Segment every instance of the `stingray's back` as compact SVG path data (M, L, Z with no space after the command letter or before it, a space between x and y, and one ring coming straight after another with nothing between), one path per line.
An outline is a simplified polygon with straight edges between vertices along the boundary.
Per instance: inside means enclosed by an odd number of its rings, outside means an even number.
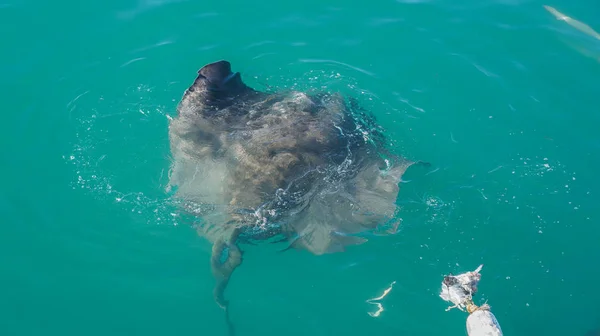
M197 79L184 95L178 109L180 115L171 122L169 130L173 160L170 185L177 187L177 195L191 205L188 209L198 209L205 223L201 233L211 240L228 234L232 221L257 232L269 227L278 227L277 231L295 239L296 246L306 248L317 254L339 249L339 245L358 243L355 239L342 237L333 233L354 233L371 228L394 215L397 184L408 164L391 165L389 171L382 175L381 169L387 165L378 155L377 148L365 141L358 121L353 118L342 97L338 95L319 94L311 95L296 91L267 94L248 88L235 74L208 72L203 74L202 69ZM231 78L229 82L223 82L223 77Z

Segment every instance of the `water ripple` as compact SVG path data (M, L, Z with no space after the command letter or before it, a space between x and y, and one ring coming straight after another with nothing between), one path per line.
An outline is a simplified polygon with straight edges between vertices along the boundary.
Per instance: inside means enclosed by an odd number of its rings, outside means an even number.
M372 77L376 77L377 76L373 73L358 67L350 65L349 64L333 60L321 59L299 59L299 62L304 63L327 63L339 65L346 67L346 68L354 70L370 76Z
M131 64L139 61L144 60L147 58L145 57L138 57L140 58L135 58L126 62L119 67L125 67Z
M117 14L117 18L123 20L132 20L141 14L160 7L171 4L184 2L188 0L140 0L137 5L133 8L128 10L120 11Z
M192 17L197 18L199 18L203 19L204 18L215 17L219 15L218 13L214 12L207 12L205 13L196 14Z
M397 0L398 3L409 4L422 4L429 3L433 2L433 0Z
M479 64L471 60L464 55L456 53L450 53L450 55L455 56L456 56L463 59L473 66L474 67L480 72L486 76L489 77L494 77L498 78L499 77L497 74L493 73Z
M211 45L206 45L198 47L197 50L201 51L205 51L213 49L218 47L220 45L218 44L209 44Z
M307 43L305 42L294 42L290 43L290 46L296 47L300 47L307 46Z
M156 48L166 45L172 44L175 42L172 40L164 40L149 46L144 47L132 50L131 53L137 53L150 50Z
M375 18L371 19L368 23L369 26L379 26L392 24L400 22L404 22L406 20L403 18L387 18L383 17L385 18Z
M245 50L251 49L257 47L259 47L265 45L271 44L275 44L277 42L270 40L264 40L266 41L261 41L250 44L243 48Z
M266 56L277 55L277 53L273 52L268 52L270 53L266 53L260 54L256 56L252 57L252 60L255 60Z
M285 26L292 27L296 29L299 27L314 27L323 26L326 22L326 21L332 17L329 15L320 15L307 17L299 14L294 14L276 20L276 21L269 26L272 28L280 28Z
M327 41L328 44L336 45L341 46L357 46L363 43L363 39L340 38L334 38Z

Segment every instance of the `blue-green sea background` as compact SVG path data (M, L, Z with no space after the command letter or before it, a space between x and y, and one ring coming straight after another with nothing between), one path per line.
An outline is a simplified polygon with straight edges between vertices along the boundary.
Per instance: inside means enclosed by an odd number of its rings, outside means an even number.
M212 298L213 279L209 267L210 246L175 213L164 192L169 162L167 123L183 93L203 64L227 58L248 84L260 90L324 88L354 96L375 115L393 141L389 145L411 159L432 162L432 168L409 170L397 201L403 206L401 230L395 235L373 239L344 253L316 257L301 251L278 252L282 245L245 246L245 263L235 272L227 292L237 335L465 335L466 312L444 310L448 305L438 297L442 275L467 271L484 264L477 304L488 300L506 335L582 335L600 327L597 282L600 272L599 185L597 174L600 163L600 41L558 20L542 6L550 6L600 31L600 5L597 1L535 0L375 0L366 2L330 1L225 1L145 0L64 2L6 0L0 3L0 56L2 175L0 194L0 335L227 335L223 314ZM381 295L393 280L397 282L382 302L386 310L377 318L367 315L377 309L365 300Z

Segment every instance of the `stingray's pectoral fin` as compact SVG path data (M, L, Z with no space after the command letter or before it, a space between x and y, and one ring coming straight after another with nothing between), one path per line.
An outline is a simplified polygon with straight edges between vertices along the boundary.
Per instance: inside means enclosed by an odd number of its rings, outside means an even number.
M281 251L282 252L291 249L305 249L314 254L318 255L341 252L345 251L347 246L359 245L365 243L367 239L357 236L349 235L336 231L334 227L320 220L305 218L308 222L306 228L291 242L289 246Z
M414 162L414 164L420 166L429 168L430 166L431 168L431 163L426 161L422 161L421 160Z
M221 308L226 309L228 305L228 301L224 298L224 293L233 271L242 263L242 252L236 244L230 241L219 240L213 245L211 261L211 268L216 280L216 284L213 292L215 300Z
M342 246L345 246L360 245L368 241L366 240L368 239L361 237L357 236L353 236L341 234L334 232L332 234L335 241Z
M287 242L289 240L288 237L284 237L270 242L269 243L273 244L277 244Z

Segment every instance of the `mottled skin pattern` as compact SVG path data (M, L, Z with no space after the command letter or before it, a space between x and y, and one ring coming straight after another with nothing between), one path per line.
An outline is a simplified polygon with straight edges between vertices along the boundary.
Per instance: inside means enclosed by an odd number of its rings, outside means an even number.
M185 201L187 210L200 216L205 224L197 226L199 233L213 243L211 266L217 281L214 298L221 306L226 307L223 293L233 271L241 264L242 256L238 242L280 236L294 248L304 248L316 255L344 250L344 246L363 243L365 239L350 235L375 227L394 216L396 209L395 202L401 176L412 162L390 155L387 163L380 156L381 139L376 138L374 143L365 141L363 131L366 125L360 124L349 114L345 101L338 95L319 94L311 95L294 91L271 94L256 91L243 84L239 73L232 73L229 62L220 61L204 66L193 84L185 93L178 107L178 116L168 125L173 162L171 170L169 188L176 187L176 197Z

